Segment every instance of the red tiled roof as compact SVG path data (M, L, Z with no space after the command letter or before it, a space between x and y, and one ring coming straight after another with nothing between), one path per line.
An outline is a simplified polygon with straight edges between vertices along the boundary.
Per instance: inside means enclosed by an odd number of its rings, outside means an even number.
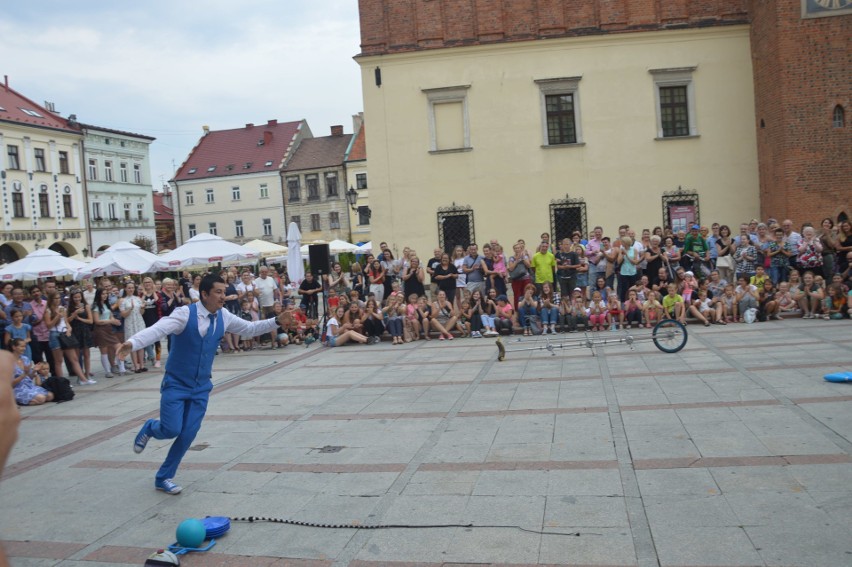
M305 131L303 135L311 135L304 121L299 121L280 123L272 119L267 124L257 125L248 125L242 128L209 132L202 136L186 160L176 172L175 181L181 181L279 170L289 154L292 141L301 128ZM216 169L208 171L212 166Z
M365 135L365 125L362 124L352 144L347 160L348 162L365 160L367 159Z
M303 140L290 161L283 171L293 171L336 166L341 166L353 134L345 134L337 136L327 136Z
M153 204L155 219L157 221L174 221L174 212L172 208L167 206L164 202L164 194L159 192L153 192Z
M0 84L0 109L0 122L7 122L36 127L47 128L66 131L80 134L79 130L69 127L67 121L61 117L49 111L42 106L25 97L11 88L6 84ZM22 109L37 113L38 117L29 114Z

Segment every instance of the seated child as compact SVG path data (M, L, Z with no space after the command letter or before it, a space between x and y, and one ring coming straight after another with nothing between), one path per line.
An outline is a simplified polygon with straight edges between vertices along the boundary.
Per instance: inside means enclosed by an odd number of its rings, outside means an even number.
M638 292L631 288L628 292L627 298L623 306L623 318L627 323L627 325L631 327L635 324L641 327L642 325L642 305L637 293Z
M663 316L663 307L658 298L657 293L653 290L649 290L647 293L647 300L643 303L642 308L644 315L646 329L651 327L651 322L657 322L661 320Z
M781 282L778 287L778 291L776 294L776 300L778 303L780 312L792 312L799 308L795 300L794 300L790 291L788 282Z
M667 288L667 295L662 300L663 310L667 318L676 320L683 324L686 324L685 315L686 311L683 297L677 293L677 287L675 283L670 283Z
M714 306L709 298L706 290L698 290L698 296L695 300L689 307L689 313L700 321L706 326L710 326L711 322L716 320L716 306Z
M608 312L607 305L602 298L601 292L598 289L592 292L592 298L589 307L589 323L592 331L601 331L608 323Z

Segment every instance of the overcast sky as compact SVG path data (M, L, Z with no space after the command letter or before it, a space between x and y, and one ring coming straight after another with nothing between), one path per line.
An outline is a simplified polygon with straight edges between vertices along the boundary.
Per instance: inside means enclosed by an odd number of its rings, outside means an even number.
M151 182L156 189L170 178L200 137L203 124L216 131L274 119L281 121L306 119L315 136L329 135L330 125L342 124L346 133L352 132L351 115L362 110L360 72L352 58L360 51L357 0L151 0L132 2L42 0L38 2L8 2L0 24L0 74L9 76L10 86L36 102L51 101L64 118L73 112L81 122L155 136L151 149Z

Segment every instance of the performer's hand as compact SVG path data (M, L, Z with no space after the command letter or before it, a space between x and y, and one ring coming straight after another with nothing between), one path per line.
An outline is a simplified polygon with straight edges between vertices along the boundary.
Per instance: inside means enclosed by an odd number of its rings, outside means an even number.
M132 343L128 340L122 344L117 353L117 356L121 359L123 359L129 355L132 351Z

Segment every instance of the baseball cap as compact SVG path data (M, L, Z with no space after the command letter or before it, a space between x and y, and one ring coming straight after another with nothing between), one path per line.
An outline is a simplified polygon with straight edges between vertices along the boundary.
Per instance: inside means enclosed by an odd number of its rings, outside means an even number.
M691 271L687 271L686 270L685 275L690 276L694 276L694 273Z
M575 287L573 291L582 291L582 289L578 287Z
M691 229L698 230L700 229L700 225L696 224L695 224L691 226Z

